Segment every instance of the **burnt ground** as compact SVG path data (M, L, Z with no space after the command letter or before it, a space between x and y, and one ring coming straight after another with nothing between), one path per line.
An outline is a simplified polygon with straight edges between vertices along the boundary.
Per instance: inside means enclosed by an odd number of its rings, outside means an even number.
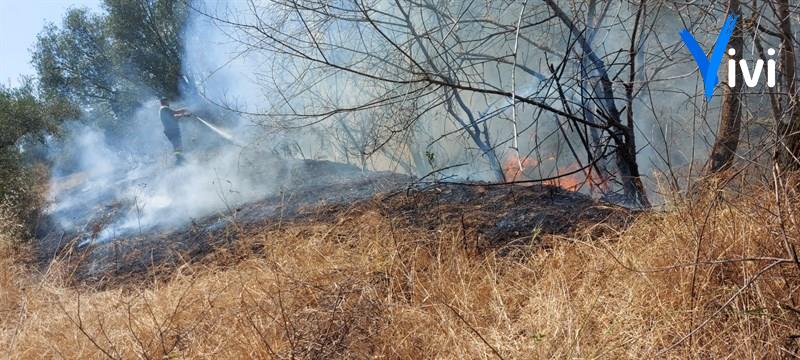
M49 229L40 235L39 261L44 265L57 256L76 264L76 278L83 282L102 284L112 278L116 284L138 278L154 269L167 270L186 262L199 261L219 248L234 245L237 239L256 235L277 224L306 223L335 223L342 213L375 211L389 219L398 226L433 231L448 227L456 227L463 231L465 242L479 250L504 249L510 244L529 244L539 238L535 234L572 236L587 229L604 229L592 225L607 224L615 228L624 227L632 217L632 212L621 207L593 200L586 195L547 185L522 186L518 185L495 186L486 184L419 184L410 177L389 172L363 172L352 166L324 161L303 161L303 166L286 169L286 189L257 201L194 220L178 228L153 230L136 236L124 236L108 242L78 247L79 240L87 238L86 230L72 233L56 228ZM97 210L95 224L84 229L103 226L102 220L111 217L117 207L112 204Z

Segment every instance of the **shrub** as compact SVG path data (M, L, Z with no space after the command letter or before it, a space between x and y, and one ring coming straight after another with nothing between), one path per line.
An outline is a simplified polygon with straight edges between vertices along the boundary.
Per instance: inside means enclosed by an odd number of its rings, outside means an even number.
M7 88L0 85L0 201L25 225L31 226L34 222L38 209L42 203L42 197L37 189L37 184L41 184L42 172L35 170L33 159L23 153L22 149L32 149L34 145L43 143L46 135L56 133L61 120L78 116L78 109L62 100L56 99L43 99L37 95L37 89L31 81L24 81L19 88Z

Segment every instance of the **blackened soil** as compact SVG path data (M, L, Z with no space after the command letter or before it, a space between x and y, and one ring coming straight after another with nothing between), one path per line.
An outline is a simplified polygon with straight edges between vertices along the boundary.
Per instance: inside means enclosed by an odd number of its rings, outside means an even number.
M302 166L292 166L287 177L286 190L242 206L198 219L177 229L161 229L138 236L117 238L113 241L79 248L74 244L87 234L68 234L52 231L45 235L63 245L40 256L43 265L54 257L65 259L75 265L77 281L103 286L135 281L154 271L168 271L184 263L198 261L219 248L231 246L240 238L253 236L277 225L297 223L334 223L342 214L373 211L389 219L398 227L411 227L425 231L448 229L461 230L465 244L479 250L504 249L517 244L526 245L540 241L543 235L575 236L579 231L596 235L604 229L625 227L634 215L631 211L614 205L596 201L585 195L546 185L525 186L513 185L496 186L487 184L418 184L410 177L389 172L364 172L352 166L324 161L304 161ZM113 212L115 208L111 203L106 209L98 209L98 218L108 217L103 212Z

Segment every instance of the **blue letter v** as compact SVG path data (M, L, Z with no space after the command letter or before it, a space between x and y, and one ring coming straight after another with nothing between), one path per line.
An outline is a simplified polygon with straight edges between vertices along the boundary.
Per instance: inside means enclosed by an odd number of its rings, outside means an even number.
M683 29L680 33L681 38L693 56L698 65L699 70L704 82L705 88L704 94L709 102L713 96L714 90L719 81L718 76L718 72L722 59L735 27L738 18L731 13L728 17L720 32L713 49L710 58L706 58L705 53L692 35L687 29Z

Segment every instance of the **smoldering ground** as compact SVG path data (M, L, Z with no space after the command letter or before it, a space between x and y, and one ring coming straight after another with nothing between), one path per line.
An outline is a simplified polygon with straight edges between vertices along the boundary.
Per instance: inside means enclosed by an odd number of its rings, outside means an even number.
M232 55L236 49L225 42L218 30L199 15L192 12L184 29L182 62L184 74L181 84L182 99L174 99L173 108L185 107L201 117L183 118L180 122L187 163L175 167L172 147L165 136L159 116L158 94L145 88L137 97L145 102L130 118L115 119L116 129L103 126L104 119L83 118L66 125L62 137L51 139L48 145L52 176L46 217L64 231L83 234L80 244L109 241L119 237L133 236L157 229L181 227L195 218L229 210L245 202L260 199L281 187L282 183L276 174L274 162L292 151L285 151L287 138L255 124L235 112L222 110L223 106L233 100L238 107L245 108L263 97L255 91L247 77L255 67L250 57Z
M63 229L86 233L82 243L107 241L119 236L128 236L161 227L176 227L194 218L234 207L248 200L258 199L270 193L279 182L267 174L264 167L276 156L256 149L233 145L229 141L212 139L218 134L195 124L186 124L184 135L189 151L186 164L179 166L174 165L171 148L162 133L156 106L151 105L142 108L133 118L136 125L124 133L123 138L113 138L95 128L76 123L69 126L66 143L53 145L55 165L53 169L51 204L47 212ZM96 214L106 215L113 209L113 219L98 219ZM238 139L246 138L245 134L233 132ZM191 146L197 141L203 146Z

